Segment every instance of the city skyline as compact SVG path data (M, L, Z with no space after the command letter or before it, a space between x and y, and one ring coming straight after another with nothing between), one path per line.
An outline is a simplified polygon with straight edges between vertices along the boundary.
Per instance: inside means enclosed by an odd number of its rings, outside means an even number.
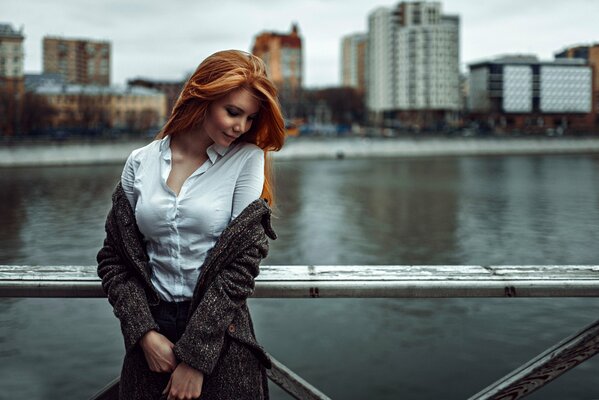
M339 85L341 37L356 32L367 32L367 16L378 7L394 7L399 1L361 2L357 0L314 0L299 2L265 0L251 4L240 0L208 1L198 4L188 1L180 1L167 7L156 1L134 1L123 4L112 0L96 2L92 5L66 0L51 4L36 0L22 0L0 4L1 22L11 24L17 29L24 25L25 73L39 73L42 69L42 40L45 35L110 41L112 45L111 68L112 84L124 84L126 80L138 77L167 80L179 80L194 69L201 60L215 51L232 47L249 51L255 36L264 31L288 32L293 22L297 23L304 42L305 85L310 88ZM465 72L467 64L505 54L533 54L544 60L553 59L553 54L569 45L599 43L599 31L594 20L599 10L599 2L587 0L551 3L541 0L518 1L514 0L494 0L479 4L462 0L441 1L444 14L459 15L461 20L461 70Z

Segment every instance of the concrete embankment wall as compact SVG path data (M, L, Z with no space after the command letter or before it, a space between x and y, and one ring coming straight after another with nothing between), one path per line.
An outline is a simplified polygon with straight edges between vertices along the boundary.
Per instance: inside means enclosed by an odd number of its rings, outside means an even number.
M346 139L308 140L290 141L278 156L282 158L308 158L371 157L403 157L438 156L483 155L538 154L599 153L599 138L555 139L551 138L535 139L505 138L495 139L461 138L428 138L426 139Z
M0 145L0 167L29 166L72 165L97 164L106 164L123 163L133 149L143 146L147 142L137 141L116 141L112 142L69 142L4 144Z
M323 139L319 138L299 139L291 138L280 153L275 153L275 159L304 159L382 157L454 156L462 155L545 154L599 153L599 138L555 139L551 138L535 139L484 139L466 138L444 139L370 139L348 138ZM148 141L116 141L112 142L70 142L19 144L0 144L0 167L59 165L70 165L123 163L131 151L148 143Z

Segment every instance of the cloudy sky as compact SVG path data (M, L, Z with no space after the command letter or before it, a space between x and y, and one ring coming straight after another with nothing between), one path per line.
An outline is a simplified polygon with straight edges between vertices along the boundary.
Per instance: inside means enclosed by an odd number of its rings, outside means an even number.
M394 6L398 1L380 0L217 0L98 0L91 2L79 0L5 0L0 3L0 22L24 27L26 61L25 72L40 72L42 67L41 55L42 37L49 35L112 41L112 83L123 84L128 78L141 77L160 79L180 79L205 57L218 50L233 48L249 51L255 34L264 31L288 32L293 21L298 23L304 44L305 82L308 87L335 85L339 83L340 39L347 34L367 30L367 15L378 6ZM458 14L461 18L461 63L464 70L469 62L508 53L532 53L544 59L551 59L556 51L573 44L599 43L599 0L444 0L443 7L445 14Z

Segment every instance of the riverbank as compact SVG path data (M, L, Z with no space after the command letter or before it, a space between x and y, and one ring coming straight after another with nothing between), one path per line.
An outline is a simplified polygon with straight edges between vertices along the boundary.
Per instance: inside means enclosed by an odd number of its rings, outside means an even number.
M556 154L572 154L599 153L599 138L540 138L536 139L512 138L437 138L420 139L390 138L290 138L281 152L274 154L276 160L306 159L362 158L369 157L420 157L443 156L482 155ZM123 163L131 151L146 144L148 140L128 140L130 141L31 143L25 144L21 143L0 145L0 167L77 165L96 164L116 164Z

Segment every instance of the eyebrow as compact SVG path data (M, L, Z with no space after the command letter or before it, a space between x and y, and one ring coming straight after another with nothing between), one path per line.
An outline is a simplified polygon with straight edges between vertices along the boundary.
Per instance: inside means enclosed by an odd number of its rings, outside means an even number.
M227 107L231 107L236 109L242 113L246 113L244 109L233 104L227 104ZM254 113L249 116L254 116L258 115L259 111L258 111Z

